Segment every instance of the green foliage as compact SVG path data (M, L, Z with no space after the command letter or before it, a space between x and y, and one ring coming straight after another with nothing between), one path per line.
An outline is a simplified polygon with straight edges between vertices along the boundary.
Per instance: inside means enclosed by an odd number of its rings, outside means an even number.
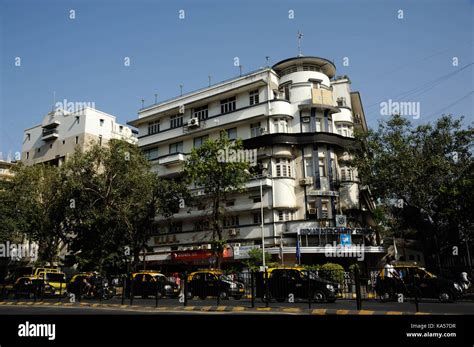
M251 270L256 271L263 265L263 253L262 249L258 248L253 248L248 252L249 256L249 259L244 260L244 264ZM275 263L271 262L271 256L269 253L265 252L265 260L266 266L272 267L278 265Z
M342 283L344 279L344 269L341 265L333 263L326 263L319 268L319 273L320 277L338 283Z
M206 141L198 148L194 148L188 157L184 165L183 173L188 183L203 189L207 196L198 202L206 206L210 213L207 217L212 230L212 241L223 241L222 230L223 219L225 215L224 201L229 193L242 190L249 179L249 163L244 161L235 161L223 160L223 153L235 151L244 149L240 140L230 141L223 132L220 138L213 140L210 139ZM214 251L218 259L217 267L220 267L221 257L221 251L219 247L214 247Z
M463 119L455 119L450 116L442 116L432 124L425 124L414 127L406 118L396 115L380 124L377 130L356 134L356 145L350 150L353 157L351 165L358 168L358 173L363 185L367 184L375 197L379 198L385 216L379 215L377 219L381 226L395 230L402 237L406 230L417 230L419 239L432 240L431 253L437 252L445 246L458 244L460 237L466 236L472 240L473 210L473 171L472 149L474 130L471 126L464 127L462 123ZM436 245L436 238L440 241L440 245Z

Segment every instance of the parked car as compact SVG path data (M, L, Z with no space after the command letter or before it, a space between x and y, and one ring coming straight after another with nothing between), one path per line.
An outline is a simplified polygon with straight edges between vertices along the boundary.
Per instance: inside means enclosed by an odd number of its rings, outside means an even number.
M414 297L416 293L418 298L436 298L442 302L451 302L462 295L462 287L456 282L435 275L427 271L423 268L415 265L394 265L394 271L391 277L387 276L385 268L381 270L378 276L375 288L378 296L381 301L394 300L398 297L398 294L402 294L406 297Z
M339 286L335 283L317 276L316 273L310 272L300 267L280 267L278 268L271 268L267 269L268 288L268 300L274 299L278 302L283 302L289 298L291 293L294 298L305 299L309 297L315 302L335 302ZM260 298L264 301L267 299L265 281L265 272L258 272L256 278L256 296Z
M127 287L126 293L128 298L133 287L133 296L140 296L145 299L149 296L156 296L156 294L163 297L177 297L180 292L180 287L175 282L171 281L162 273L155 271L140 271L131 274L131 283Z
M218 295L222 298L227 298L232 297L237 300L240 300L245 293L245 289L244 284L239 281L234 280L219 270L199 270L188 275L187 284L187 296L190 298L197 296L202 299L204 299L209 296L216 296Z
M53 287L55 295L63 295L63 296L67 294L67 285L66 281L65 274L56 268L35 268L32 275L36 278L43 279L45 283Z
M22 276L17 279L11 290L15 297L15 298L19 298L23 297L30 298L45 296L51 296L55 295L55 289L50 285L45 283L43 279L40 279L34 276Z

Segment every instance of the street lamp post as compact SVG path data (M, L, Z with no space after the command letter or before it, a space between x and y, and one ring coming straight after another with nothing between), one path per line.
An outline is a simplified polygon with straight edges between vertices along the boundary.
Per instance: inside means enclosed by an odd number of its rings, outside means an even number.
M261 227L262 247L262 262L264 270L266 266L265 259L265 249L264 230L264 218L263 199L263 194L262 179L260 179L260 193L261 213Z

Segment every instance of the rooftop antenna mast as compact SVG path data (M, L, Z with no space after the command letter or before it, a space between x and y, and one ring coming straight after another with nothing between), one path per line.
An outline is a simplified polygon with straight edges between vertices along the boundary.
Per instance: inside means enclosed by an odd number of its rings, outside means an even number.
M55 110L56 98L56 93L57 92L53 91L53 99L52 112L56 111Z
M298 44L298 57L299 57L303 56L301 52L301 40L303 37L303 33L302 33L298 30L297 34Z

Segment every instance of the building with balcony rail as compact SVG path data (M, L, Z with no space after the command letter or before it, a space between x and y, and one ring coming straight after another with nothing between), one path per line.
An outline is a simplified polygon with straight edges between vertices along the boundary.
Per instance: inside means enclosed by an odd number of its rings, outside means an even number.
M41 163L45 163L53 165L60 165L78 148L82 151L86 150L93 142L102 144L106 144L111 139L123 139L132 143L137 143L136 134L127 126L116 123L116 117L93 108L85 107L74 112L68 112L61 109L57 109L47 114L43 119L42 123L33 127L29 128L24 131L21 160L26 165L32 165Z
M296 244L300 248L302 264L330 262L348 263L351 259L329 259L325 254L326 245L340 245L343 233L345 242L350 239L350 247L363 244L369 263L377 261L384 253L370 227L373 223L370 212L375 207L368 190L360 185L357 170L348 164L349 156L347 149L353 142L354 129L368 130L359 92L351 91L349 78L335 77L336 69L333 63L326 59L308 56L286 59L274 65L139 110L138 118L127 123L139 129L138 144L153 165L153 170L163 177L178 178L187 155L207 139L217 139L222 131L226 131L230 139L241 138L246 149L257 149L257 164L254 176L246 186L245 192L230 194L225 202L224 236L229 246L223 263L245 259L249 249L261 246L261 205L264 210L263 230L266 250L285 264L296 264ZM175 264L178 260L184 264L209 265L211 234L206 221L208 211L198 207L184 208L169 218L156 217L155 234L148 244L154 251L146 256L151 265ZM203 191L195 189L193 194L205 196ZM180 256L184 251L189 257ZM260 196L260 184L264 192Z

